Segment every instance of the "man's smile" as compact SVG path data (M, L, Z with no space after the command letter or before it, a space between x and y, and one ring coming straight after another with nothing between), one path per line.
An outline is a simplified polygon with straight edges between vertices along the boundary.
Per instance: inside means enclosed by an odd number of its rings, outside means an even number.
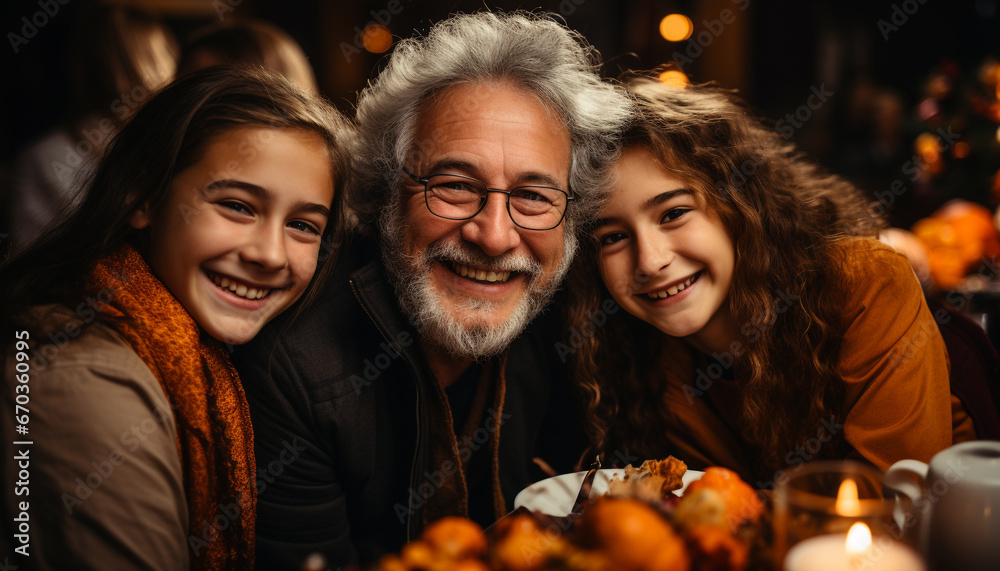
M505 283L514 274L519 272L504 271L500 270L466 265L456 262L444 262L454 273L478 282L487 283Z

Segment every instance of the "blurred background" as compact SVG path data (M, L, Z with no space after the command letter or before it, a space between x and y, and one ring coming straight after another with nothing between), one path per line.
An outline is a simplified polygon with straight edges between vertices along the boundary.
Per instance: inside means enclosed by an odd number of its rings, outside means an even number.
M95 91L102 71L92 69L92 49L111 34L93 19L93 13L112 5L140 11L163 27L153 35L159 60L145 63L169 75L177 70L164 65L207 31L248 21L260 22L302 49L318 90L349 114L357 93L378 72L397 39L421 33L451 13L487 8L544 10L559 13L568 25L584 34L604 56L606 76L613 77L626 69L648 69L671 63L676 71L663 77L667 81L715 82L738 91L760 117L817 161L861 186L900 232L899 249L906 249L928 291L953 291L973 276L983 283L997 281L996 260L1000 255L993 214L1000 199L1000 66L1000 18L998 0L588 0L480 1L362 0L350 2L283 0L4 0L3 88L0 103L0 172L4 204L10 205L32 146L48 139L49 154L35 160L35 170L87 160L87 142L99 147L105 116L115 124L149 95L142 82L158 78L134 79L99 97L85 97L81 91ZM224 56L204 55L181 65L181 73ZM5 216L0 235L9 234L12 215ZM108 52L96 56L99 65L110 66ZM139 47L118 50L139 53Z

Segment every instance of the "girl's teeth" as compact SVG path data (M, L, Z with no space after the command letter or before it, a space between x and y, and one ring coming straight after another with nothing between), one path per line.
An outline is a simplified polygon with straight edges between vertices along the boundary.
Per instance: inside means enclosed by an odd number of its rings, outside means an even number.
M653 292L646 295L652 299L664 299L680 292L689 287L698 276L696 275L679 284L670 287L665 290L657 292Z
M245 285L234 282L228 278L215 275L212 275L212 280L216 285L222 289L227 290L234 294L244 298L254 300L263 298L272 290L268 289L260 289L249 287Z

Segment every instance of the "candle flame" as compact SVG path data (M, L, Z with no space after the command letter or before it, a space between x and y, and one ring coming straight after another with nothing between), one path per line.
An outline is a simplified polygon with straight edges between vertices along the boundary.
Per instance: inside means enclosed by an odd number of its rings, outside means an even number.
M850 517L861 515L861 509L858 494L858 490L856 482L852 479L848 478L842 482L839 488L835 505L835 510L837 514Z
M848 553L852 555L860 555L869 549L872 543L871 533L869 528L865 523L857 522L849 529L846 540L846 548Z

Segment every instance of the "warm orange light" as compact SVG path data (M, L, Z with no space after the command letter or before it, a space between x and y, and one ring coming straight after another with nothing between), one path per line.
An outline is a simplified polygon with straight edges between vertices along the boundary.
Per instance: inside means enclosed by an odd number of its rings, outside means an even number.
M392 37L389 29L384 26L376 24L368 25L364 30L362 40L363 45L366 50L372 53L382 53L388 50L392 44Z
M918 136L915 142L915 150L921 154L936 154L939 150L939 144L936 136L930 133L925 132Z
M858 521L849 529L846 540L846 549L849 555L854 556L859 556L865 553L871 547L872 541L871 531L867 525Z
M926 165L927 170L933 174L937 174L942 169L941 156L941 150L939 142L936 136L926 132L919 135L914 144L916 152Z
M957 142L953 149L953 153L956 158L965 158L969 155L970 149L968 143L964 142Z
M839 488L835 506L835 510L837 514L850 517L860 515L861 511L856 482L852 479L848 478L842 482Z
M659 76L659 80L667 86L684 89L689 83L689 79L683 72L674 70L663 71Z
M662 19L659 26L660 33L663 38L669 41L676 42L683 41L689 38L693 32L693 23L687 16L680 14L670 14Z

